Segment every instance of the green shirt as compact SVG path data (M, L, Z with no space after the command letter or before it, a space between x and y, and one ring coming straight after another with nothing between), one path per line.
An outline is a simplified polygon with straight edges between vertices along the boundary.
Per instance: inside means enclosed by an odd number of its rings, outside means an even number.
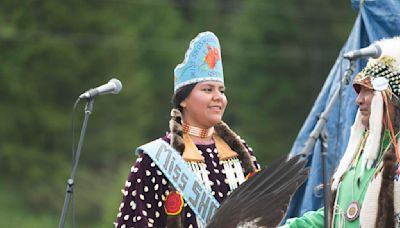
M334 220L334 227L343 227L350 228L355 227L359 228L359 217L353 221L349 221L349 220L345 218L346 211L348 207L351 203L355 201L362 205L367 188L372 176L376 173L376 167L372 167L370 170L365 169L363 175L359 176L361 172L362 161L363 153L354 166L351 166L349 170L345 173L341 182L338 189L337 200L333 216Z

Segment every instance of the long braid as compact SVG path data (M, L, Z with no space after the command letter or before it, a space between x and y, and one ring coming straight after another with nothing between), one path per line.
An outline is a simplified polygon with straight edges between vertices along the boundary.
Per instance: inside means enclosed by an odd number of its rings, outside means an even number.
M170 145L179 152L181 153L182 156L185 147L183 139L182 122L182 114L180 110L175 108L174 107L171 111L171 118L169 124L171 134L171 138Z
M170 131L171 135L170 141L170 145L182 155L185 148L184 141L183 143L182 121L182 114L180 110L174 107L171 111L171 118L169 122ZM168 215L167 218L167 227L178 228L184 227L183 226L183 213L181 213L177 215ZM169 188L170 192L173 192L177 190L170 184L169 183Z
M394 215L394 184L393 180L396 173L396 155L395 150L392 144L390 148L383 156L383 169L382 176L381 189L379 193L378 204L378 210L376 223L376 227L380 227L384 228L391 227L395 227L395 222L392 215ZM393 129L396 135L399 131L400 118L399 111L399 101L398 97L393 93L390 102L394 106Z
M242 161L243 167L246 173L254 172L256 169L253 162L252 161L251 156L245 147L240 140L239 136L232 130L229 127L225 122L221 121L221 123L217 124L214 128L216 132L231 148L233 150L237 152L240 160Z
M171 111L171 118L169 122L170 133L171 135L170 141L170 145L175 149L182 155L185 149L183 138L182 121L182 108L180 104L190 93L194 87L198 83L194 83L185 86L177 90L174 94L171 100L173 107ZM179 228L183 227L184 213L181 213L177 215L167 215L167 227L175 228ZM170 192L177 191L170 183L169 188Z
M378 210L376 223L376 227L380 228L384 228L395 227L395 222L393 217L394 213L394 184L393 179L395 175L396 171L396 157L393 146L383 155L383 166L384 168L382 174L381 189L379 193L378 204Z

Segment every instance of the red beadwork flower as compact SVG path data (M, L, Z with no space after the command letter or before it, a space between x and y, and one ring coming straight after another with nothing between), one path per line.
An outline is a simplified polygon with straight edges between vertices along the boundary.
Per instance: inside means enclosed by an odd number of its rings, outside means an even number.
M176 215L180 213L181 213L183 206L184 203L182 194L181 194L178 192L170 192L166 198L165 200L164 207L167 214L168 215Z
M219 49L217 48L215 48L209 45L207 45L208 52L206 56L205 57L204 61L209 65L207 66L211 69L214 69L215 66L218 61L222 59L221 58L219 54Z

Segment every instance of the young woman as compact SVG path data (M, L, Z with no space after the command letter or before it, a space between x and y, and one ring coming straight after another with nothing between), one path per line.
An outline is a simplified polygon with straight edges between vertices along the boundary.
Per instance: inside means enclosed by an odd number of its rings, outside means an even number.
M191 43L186 53L184 62L175 68L174 83L173 108L171 112L170 132L161 139L171 145L181 156L189 169L214 199L220 202L227 196L240 184L245 181L247 175L252 174L259 168L251 149L222 120L227 103L224 82L220 48L218 39L212 32L202 32ZM123 197L115 225L117 227L204 227L203 223L185 198L185 193L179 192L174 185L160 166L145 153L139 153L139 157L133 165L124 189L122 189Z

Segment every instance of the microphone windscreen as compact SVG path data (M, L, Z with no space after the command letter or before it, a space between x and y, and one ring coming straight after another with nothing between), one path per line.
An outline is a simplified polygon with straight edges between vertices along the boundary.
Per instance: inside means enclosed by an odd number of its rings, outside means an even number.
M120 80L114 78L110 80L109 83L111 83L115 85L115 90L111 93L115 94L118 94L122 89L122 82L121 84Z

